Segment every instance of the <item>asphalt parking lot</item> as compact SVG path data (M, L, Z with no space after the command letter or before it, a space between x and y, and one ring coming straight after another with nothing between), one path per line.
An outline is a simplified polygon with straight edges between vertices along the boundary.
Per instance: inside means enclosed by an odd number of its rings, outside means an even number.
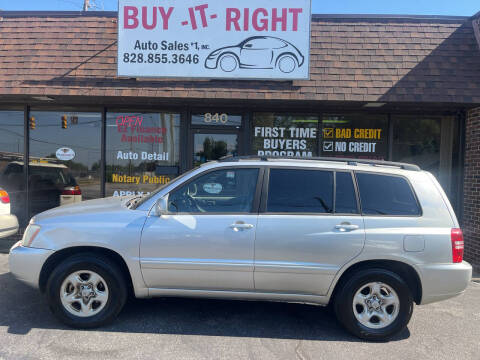
M56 321L51 315L43 298L39 293L16 281L8 271L7 255L0 254L0 359L120 359L306 359L437 359L480 359L480 284L472 282L467 292L463 295L445 302L416 308L408 329L388 343L366 343L350 336L338 325L333 315L326 309L306 305L273 303L183 299L130 300L116 323L107 327L91 331L78 331L67 328Z

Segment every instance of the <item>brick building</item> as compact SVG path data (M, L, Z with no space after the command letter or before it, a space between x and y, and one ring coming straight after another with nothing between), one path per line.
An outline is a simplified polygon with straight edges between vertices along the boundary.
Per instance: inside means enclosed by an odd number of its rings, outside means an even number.
M467 259L480 266L480 30L478 17L469 17L313 15L311 30L310 80L264 81L122 78L117 76L117 14L106 12L0 12L0 132L6 134L0 142L0 173L4 182L13 185L14 211L24 221L37 212L59 205L75 192L86 199L151 191L171 178L206 160L229 154L262 154L332 156L372 158L416 163L435 174L448 194L465 230ZM265 141L264 134L255 130L279 124L309 130L301 151L281 151ZM132 135L118 133L117 125L142 122L150 133ZM77 155L68 161L61 161L54 154L67 147ZM358 134L369 134L375 129L375 138L359 135L358 146L343 135L358 130ZM30 166L23 167L27 156Z

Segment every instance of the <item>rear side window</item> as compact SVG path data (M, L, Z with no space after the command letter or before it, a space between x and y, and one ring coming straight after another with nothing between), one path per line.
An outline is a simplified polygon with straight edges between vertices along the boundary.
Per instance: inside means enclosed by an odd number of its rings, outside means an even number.
M333 213L333 172L312 170L280 169L270 169L269 187L267 205L267 212L274 213Z
M363 215L382 215L405 216L416 216L422 213L412 189L407 180L402 177L363 173L356 173L361 201Z
M335 213L340 214L358 214L357 200L353 180L351 173L336 172L336 188L335 209Z

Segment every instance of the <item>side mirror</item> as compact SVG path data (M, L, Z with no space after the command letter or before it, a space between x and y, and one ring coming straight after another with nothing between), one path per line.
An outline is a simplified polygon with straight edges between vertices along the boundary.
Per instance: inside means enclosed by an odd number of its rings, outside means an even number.
M169 213L168 210L168 195L165 195L165 196L161 198L156 202L155 206L155 210L154 214L159 217L170 214Z

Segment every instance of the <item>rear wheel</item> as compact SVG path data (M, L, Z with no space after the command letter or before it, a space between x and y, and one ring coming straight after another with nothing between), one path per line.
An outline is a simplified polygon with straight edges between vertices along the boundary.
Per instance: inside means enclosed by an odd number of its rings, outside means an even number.
M398 274L382 269L365 269L351 276L342 286L337 293L334 306L337 318L348 331L360 338L370 340L386 340L399 333L407 326L413 311L413 301L411 293L405 281Z
M127 297L127 289L121 271L115 263L108 259L89 254L80 254L68 258L54 269L48 281L46 295L53 314L62 322L70 326L78 328L93 328L107 324L114 320L123 307Z
M290 73L294 71L297 67L297 60L291 55L286 54L288 55L283 55L279 58L277 62L277 66L280 71L284 73Z

